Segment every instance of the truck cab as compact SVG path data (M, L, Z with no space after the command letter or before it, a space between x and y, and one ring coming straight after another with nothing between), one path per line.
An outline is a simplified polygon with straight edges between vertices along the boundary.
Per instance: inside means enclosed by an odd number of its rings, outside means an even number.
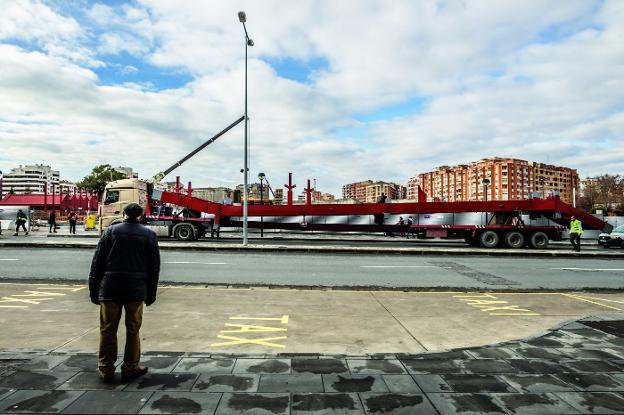
M138 203L145 211L147 204L148 196L147 183L135 178L130 179L124 179L111 182L106 185L105 191L99 213L100 219L100 230L118 222L123 221L123 210L129 203Z

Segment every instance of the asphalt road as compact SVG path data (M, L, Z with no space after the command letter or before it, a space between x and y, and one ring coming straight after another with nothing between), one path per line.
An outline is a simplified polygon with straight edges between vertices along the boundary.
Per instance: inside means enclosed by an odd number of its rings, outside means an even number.
M567 290L591 288L598 289L624 289L624 262L618 260L571 258L532 258L464 256L415 256L348 254L306 254L179 251L162 251L161 282L236 285L283 285L288 286L445 288L511 290L563 289ZM0 249L0 280L87 280L93 250L87 249L5 248Z

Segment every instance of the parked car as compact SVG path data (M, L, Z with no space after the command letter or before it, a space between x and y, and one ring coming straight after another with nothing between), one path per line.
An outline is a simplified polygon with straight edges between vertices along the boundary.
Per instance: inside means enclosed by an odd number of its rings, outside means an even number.
M614 246L617 247L624 248L624 224L614 229L610 234L604 233L600 233L598 240L598 244L606 248Z

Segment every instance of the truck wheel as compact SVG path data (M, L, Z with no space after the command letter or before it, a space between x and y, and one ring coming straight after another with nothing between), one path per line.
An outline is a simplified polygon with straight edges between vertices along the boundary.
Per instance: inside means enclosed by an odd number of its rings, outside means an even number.
M510 248L515 249L520 248L524 246L525 240L524 236L519 232L515 231L509 231L505 236L505 245Z
M539 249L546 249L549 243L549 239L547 235L543 232L536 232L531 235L530 240L530 245L532 248Z
M487 230L480 235L479 239L480 245L486 248L494 248L498 245L500 240L499 236L496 232L491 230Z
M195 239L195 232L193 226L189 224L179 224L174 227L173 233L176 239L183 241L190 241Z

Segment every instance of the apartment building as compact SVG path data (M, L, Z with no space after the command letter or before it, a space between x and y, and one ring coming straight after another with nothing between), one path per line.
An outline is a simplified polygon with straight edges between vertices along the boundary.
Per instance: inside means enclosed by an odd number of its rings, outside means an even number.
M405 199L407 191L405 187L399 184L390 182L366 180L368 181L351 183L347 184L342 187L342 199L354 199L359 202L368 203L374 203L382 193L392 199Z
M50 166L41 164L35 164L33 165L27 165L14 168L2 177L2 196L11 192L15 194L35 194L52 193L53 187L58 194L60 179L58 170L52 170Z
M559 194L564 201L572 202L574 189L579 190L579 178L576 170L564 167L510 158L493 157L480 160L467 165L447 166L441 166L431 172L419 174L408 181L408 198L415 199L418 191L418 185L426 193L428 201L467 201L527 199L537 192L544 196L551 194Z
M192 191L193 196L202 199L219 203L221 203L225 200L232 200L232 189L225 187L206 187L204 188L193 188Z
M342 199L354 199L363 202L366 200L366 187L374 182L371 179L366 181L356 182L343 185L342 190Z

